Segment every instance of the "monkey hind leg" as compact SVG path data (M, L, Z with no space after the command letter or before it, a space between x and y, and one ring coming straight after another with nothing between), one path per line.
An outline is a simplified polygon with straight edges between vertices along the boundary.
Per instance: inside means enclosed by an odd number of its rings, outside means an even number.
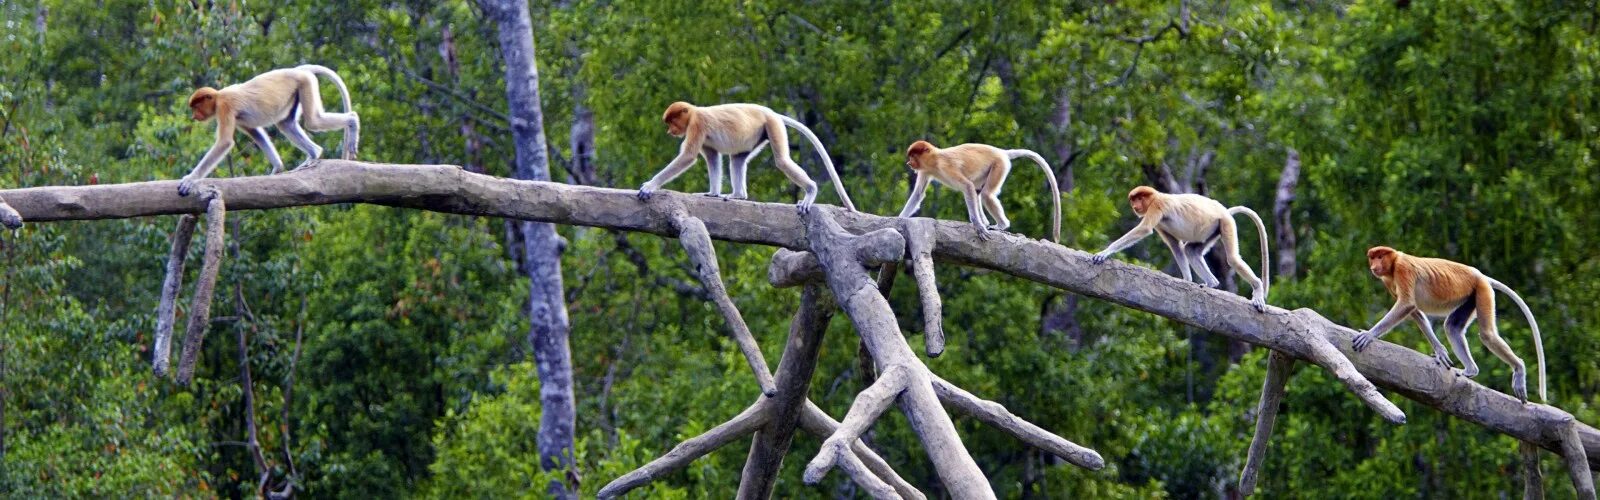
M1474 303L1479 321L1479 339L1488 350L1512 368L1512 393L1522 402L1527 403L1526 367L1524 362L1517 356L1498 333L1496 318L1494 310L1495 302L1492 288L1487 281L1480 281L1474 294Z
M790 157L788 137L783 121L775 116L770 116L767 121L766 130L768 142L774 154L776 167L795 185L803 190L802 200L797 203L798 210L802 213L807 212L817 196L818 186Z
M1465 331L1472 322L1475 316L1476 304L1471 297L1465 301L1448 315L1445 325L1446 336L1454 356L1463 364L1463 374L1469 378L1474 377L1479 373L1479 369L1471 353L1465 337Z
M315 77L309 74L302 82L298 92L300 113L304 121L304 128L314 132L344 129L341 158L349 160L355 158L359 145L359 133L360 125L358 115L352 110L342 113L330 113L325 110L320 97L319 86Z
M1187 263L1195 273L1207 287L1215 288L1220 286L1220 281L1212 272L1206 262L1204 257L1205 253L1205 245L1202 243L1188 243L1183 245L1184 251L1187 255Z
M1003 208L995 194L991 193L983 196L984 205L986 209L995 219L994 224L989 226L989 229L1004 231L1008 229L1010 225L1010 221L1006 216Z
M1237 236L1237 227L1231 218L1222 218L1219 224L1220 241L1226 254L1227 261L1234 271L1245 279L1252 286L1252 294L1251 303L1259 311L1265 311L1265 291L1263 282L1242 258L1239 251L1239 244Z
M982 196L984 205L987 210L995 219L995 224L988 228L1005 232L1009 227L1010 223L998 198L1000 192L1005 182L1011 168L1009 161L1001 160L990 166L983 176L983 181L978 190Z
M747 176L748 161L764 146L758 145L756 149L750 152L733 155L730 166L731 186L732 193L730 198L742 200L748 199Z
M294 115L278 123L277 127L289 140L295 147L305 153L307 157L303 162L296 166L296 169L304 167L319 159L324 150L312 140L305 130L301 128Z

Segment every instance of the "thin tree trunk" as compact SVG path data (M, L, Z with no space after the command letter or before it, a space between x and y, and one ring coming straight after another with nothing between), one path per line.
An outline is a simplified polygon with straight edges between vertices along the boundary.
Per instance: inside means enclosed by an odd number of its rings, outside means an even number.
M541 421L537 439L542 468L546 470L567 469L568 483L554 482L547 486L549 494L561 498L575 498L577 476L574 465L575 404L571 356L568 342L569 328L560 262L560 243L552 223L520 222L523 239L525 269L530 278L529 341L541 387ZM498 27L498 41L506 72L506 83L516 160L512 177L523 180L550 181L549 165L540 100L532 26L527 2L511 0L480 0L483 11Z
M1291 221L1291 208L1296 196L1296 191L1301 165L1299 152L1293 148L1288 148L1286 161L1278 182L1273 211L1275 232L1275 247L1278 252L1275 274L1281 279L1294 277L1297 269L1296 252L1296 238Z
M469 111L463 110L458 118L460 123L459 128L464 140L464 156L463 167L470 172L479 173L485 173L481 158L484 140L476 131L476 127ZM458 87L463 87L462 83L458 56L453 31L450 26L446 24L441 31L441 41L439 47L439 53L451 78Z

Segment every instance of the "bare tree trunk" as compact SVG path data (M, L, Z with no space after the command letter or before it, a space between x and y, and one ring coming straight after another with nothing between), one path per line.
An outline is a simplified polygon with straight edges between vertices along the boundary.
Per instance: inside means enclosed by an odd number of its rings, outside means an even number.
M1072 125L1072 112L1071 89L1065 85L1059 92L1056 106L1051 115L1050 126L1056 137L1055 154L1056 158L1054 166L1061 193L1068 196L1075 188L1074 162L1083 152L1075 149L1075 144L1071 133ZM1047 298L1042 306L1041 319L1042 332L1047 334L1054 331L1063 331L1070 340L1074 351L1081 346L1085 334L1076 316L1079 302L1076 294L1064 293L1060 304L1052 307L1053 298Z
M484 145L484 140L476 131L476 127L469 111L463 111L459 118L459 129L464 139L464 152L463 165L466 170L477 173L484 173L484 169L480 155ZM450 26L446 24L441 31L441 41L439 47L439 53L451 78L460 87L462 85L459 62L453 32Z
M1275 274L1281 279L1294 277L1297 269L1296 252L1296 238L1291 221L1291 208L1296 196L1296 191L1301 165L1299 152L1293 148L1288 148L1286 161L1278 182L1273 211L1275 234L1275 246L1278 252Z
M553 481L548 487L549 494L561 498L575 498L577 476L574 466L575 403L570 349L568 344L569 328L560 262L561 244L553 224L525 221L520 223L523 240L525 269L531 280L529 317L531 325L528 337L541 387L542 416L537 441L542 467L546 470L568 470L568 485ZM479 0L486 16L498 25L498 41L506 72L506 84L516 156L513 178L525 180L550 181L549 165L539 93L532 25L527 2L511 0Z

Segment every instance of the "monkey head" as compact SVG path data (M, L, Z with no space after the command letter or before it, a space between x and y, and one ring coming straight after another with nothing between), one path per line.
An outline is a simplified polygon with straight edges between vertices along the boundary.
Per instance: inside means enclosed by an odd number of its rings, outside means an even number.
M1374 276L1382 278L1393 274L1395 261L1398 257L1399 252L1389 247L1383 246L1379 246L1371 248L1367 252L1367 258L1369 262L1369 269Z
M924 156L933 152L936 148L930 143L926 141L919 140L910 145L907 150L907 158L906 165L912 169L919 171L923 168Z
M197 121L203 121L208 119L215 115L216 111L216 97L218 93L216 89L209 87L202 87L194 92L188 100L188 105L192 110L192 118Z
M1159 194L1155 189L1148 186L1138 186L1131 191L1128 195L1129 202L1135 214L1142 216L1150 209L1155 197Z
M676 137L683 137L686 133L688 127L689 113L695 106L686 102L678 101L669 105L663 115L663 121L667 126L669 135Z

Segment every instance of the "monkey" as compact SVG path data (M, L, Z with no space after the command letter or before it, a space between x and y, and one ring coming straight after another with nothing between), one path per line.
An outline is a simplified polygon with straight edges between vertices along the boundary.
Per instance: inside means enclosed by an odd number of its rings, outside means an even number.
M705 195L721 197L721 160L718 155L731 156L732 199L748 199L746 171L749 160L769 144L774 153L777 168L793 183L804 191L803 198L795 205L800 213L807 213L817 195L817 185L789 156L789 142L785 126L793 127L808 139L816 150L844 206L851 211L855 209L822 143L805 125L794 119L757 104L736 103L702 107L680 101L667 106L662 119L670 136L683 138L678 155L662 170L639 188L638 197L647 201L653 193L688 169L698 156L704 157L708 166L711 188Z
M307 135L306 130L317 132L343 128L342 159L355 159L359 141L359 118L352 108L348 91L342 79L331 69L317 65L302 65L297 67L272 70L239 84L232 85L219 90L209 87L202 87L193 92L188 101L194 120L203 122L215 117L217 122L215 142L193 170L183 178L178 187L179 196L188 196L198 181L208 176L233 146L235 127L241 128L266 155L274 175L282 170L283 163L263 127L273 125L308 157L295 168L303 167L320 158L323 150ZM345 109L345 113L328 113L323 107L317 79L319 75L328 77L338 89ZM299 122L303 115L304 130Z
M1513 369L1513 393L1524 403L1528 401L1525 365L1497 333L1494 291L1504 292L1514 301L1528 321L1532 331L1539 373L1539 398L1546 401L1545 361L1540 331L1534 316L1522 298L1510 288L1473 267L1444 259L1413 256L1386 246L1376 246L1367 251L1369 270L1397 300L1393 306L1376 325L1352 337L1352 348L1359 352L1409 318L1425 333L1431 345L1435 362L1444 367L1451 366L1449 352L1436 336L1429 317L1444 317L1446 333L1457 359L1462 360L1464 376L1473 377L1480 373L1466 342L1465 330L1475 319L1479 319L1479 337L1484 346Z
M917 173L913 189L899 217L910 217L919 210L930 181L936 180L941 184L961 191L965 199L969 219L980 239L988 240L988 230L1004 231L1011 225L998 199L1001 189L1012 167L1011 159L1026 157L1042 169L1050 189L1054 210L1052 214L1052 242L1060 243L1060 194L1053 170L1039 154L1025 149L1001 149L990 145L970 143L941 149L926 141L919 140L908 146L906 165ZM989 224L985 211L996 219L994 224Z
M1204 257L1220 240L1229 265L1252 286L1251 304L1259 312L1265 312L1269 281L1269 258L1267 236L1262 220L1256 212L1245 206L1226 207L1216 200L1198 194L1164 194L1148 186L1138 186L1129 193L1128 197L1132 210L1142 218L1138 225L1092 258L1095 264L1102 263L1113 254L1123 250L1154 232L1160 236L1174 256L1184 281L1191 281L1191 269L1210 287L1217 287L1220 283L1204 262ZM1240 256L1236 222L1231 217L1241 213L1247 215L1257 226L1261 246L1262 274L1259 280Z

